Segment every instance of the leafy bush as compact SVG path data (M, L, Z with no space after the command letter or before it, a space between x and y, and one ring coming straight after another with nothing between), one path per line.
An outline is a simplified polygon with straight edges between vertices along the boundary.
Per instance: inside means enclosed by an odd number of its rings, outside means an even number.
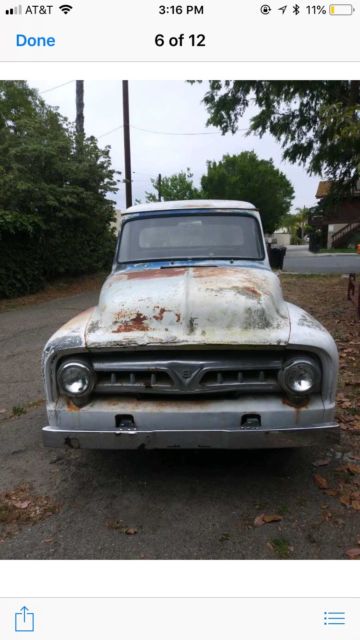
M29 234L22 233L17 235L9 234L3 234L0 241L0 297L10 298L20 295L30 294L36 292L44 286L45 282L42 266L42 259L40 245L36 238L32 238Z
M302 239L295 233L296 234L292 234L291 237L290 244L293 245L299 245L303 244Z
M110 271L115 247L115 236L110 232L101 235L81 229L68 227L67 229L57 229L53 235L43 234L32 236L24 233L15 235L3 234L0 240L0 297L8 298L35 293L44 287L45 283L59 276L71 276L94 272L104 269Z
M76 135L72 126L55 110L47 106L37 93L22 82L0 81L0 297L11 297L31 293L41 288L46 280L62 275L76 275L94 271L110 266L115 242L110 226L114 218L114 203L108 198L108 194L117 191L108 148L100 150L94 138Z

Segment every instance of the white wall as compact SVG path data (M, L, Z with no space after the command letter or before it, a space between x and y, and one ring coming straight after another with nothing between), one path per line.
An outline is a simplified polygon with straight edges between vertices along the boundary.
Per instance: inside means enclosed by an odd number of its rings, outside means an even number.
M272 237L275 245L275 240L277 245L288 246L290 245L291 237L292 236L288 233L274 233Z

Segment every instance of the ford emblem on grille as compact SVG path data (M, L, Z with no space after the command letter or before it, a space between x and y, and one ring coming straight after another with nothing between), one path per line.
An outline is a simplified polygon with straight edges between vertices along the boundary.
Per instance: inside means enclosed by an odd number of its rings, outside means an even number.
M182 377L185 379L187 379L191 377L191 371L187 370L184 370L182 373Z
M186 387L193 381L195 377L199 372L201 368L198 364L194 365L188 364L184 367L177 363L173 363L168 366L172 372L176 376L181 385L181 380Z

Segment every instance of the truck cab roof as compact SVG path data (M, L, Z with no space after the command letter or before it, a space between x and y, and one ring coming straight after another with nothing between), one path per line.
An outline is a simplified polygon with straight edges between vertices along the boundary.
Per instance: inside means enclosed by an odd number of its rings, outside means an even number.
M151 212L156 211L157 213L183 209L186 210L212 209L217 210L234 210L257 211L256 207L252 204L244 201L226 200L180 200L178 201L156 202L136 205L129 208L125 211L125 215Z

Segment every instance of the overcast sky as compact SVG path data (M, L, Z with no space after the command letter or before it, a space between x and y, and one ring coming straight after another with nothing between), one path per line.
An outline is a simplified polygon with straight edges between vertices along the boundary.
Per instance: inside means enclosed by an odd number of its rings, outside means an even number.
M206 160L220 160L224 154L237 154L245 150L254 150L261 159L273 159L275 166L282 170L294 186L296 192L292 208L315 205L315 193L319 178L307 176L305 169L282 161L282 151L280 146L269 134L260 138L256 136L245 136L244 132L222 136L216 129L206 127L207 113L201 101L208 83L192 85L177 81L131 81L129 85L130 105L131 145L133 180L133 197L145 201L145 191L151 191L150 178L155 177L160 173L165 176L190 168L194 175L194 183L199 186L201 177L206 171ZM110 145L113 167L117 170L124 172L122 117L122 85L120 81L85 81L85 132L98 138L100 146ZM38 89L49 104L59 107L60 112L71 120L75 120L75 82L56 87L62 82L50 81L31 81L30 85ZM116 198L118 208L125 209L124 184L120 183L120 188ZM239 127L246 129L253 111L249 110ZM191 133L201 135L185 135Z

